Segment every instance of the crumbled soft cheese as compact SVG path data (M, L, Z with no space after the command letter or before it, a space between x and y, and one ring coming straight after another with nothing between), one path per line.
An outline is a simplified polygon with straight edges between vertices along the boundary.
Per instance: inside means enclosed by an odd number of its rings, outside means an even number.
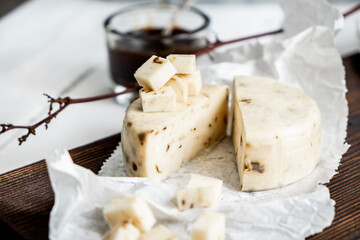
M226 218L224 214L220 213L213 212L207 211L202 214L193 225L192 234L192 240L224 240L225 238L225 230Z
M195 55L179 54L171 54L167 56L167 59L171 61L171 62L175 67L177 71L177 73L184 74L191 74L195 72L196 68L196 57Z
M145 200L140 197L126 197L122 198L116 199L106 205L103 211L104 216L111 228L117 225L126 223L131 222L142 232L147 232L152 228L156 221L150 208Z
M256 77L235 77L233 91L234 89L233 107L234 111L233 140L242 190L249 191L265 190L284 186L300 179L309 174L314 168L319 160L321 148L321 120L319 108L314 100L300 90L271 79Z
M167 59L165 59L154 55L149 59L135 72L134 77L138 81L139 85L150 90L157 90L161 88L176 72L176 70L172 63Z
M173 89L173 88L165 86L156 91L153 91L142 88L139 92L140 97L142 105L142 108L143 112L164 112L175 111L176 109L176 95Z

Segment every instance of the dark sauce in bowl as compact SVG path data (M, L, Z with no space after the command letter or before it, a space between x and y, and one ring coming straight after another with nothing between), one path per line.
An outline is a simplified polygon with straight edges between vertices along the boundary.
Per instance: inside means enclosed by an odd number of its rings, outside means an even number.
M179 54L192 54L204 48L208 43L206 38L202 38L186 37L187 31L179 28L175 28L170 36L163 38L162 33L163 29L151 28L147 28L143 29L137 30L122 34L121 38L115 41L110 47L108 42L108 48L111 77L118 84L127 87L133 87L138 85L133 75L135 72L147 59L153 55L164 57L172 53Z

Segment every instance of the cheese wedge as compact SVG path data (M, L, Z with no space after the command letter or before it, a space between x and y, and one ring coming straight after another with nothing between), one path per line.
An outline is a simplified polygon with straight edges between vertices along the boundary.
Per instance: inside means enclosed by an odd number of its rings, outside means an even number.
M104 207L103 214L107 222L109 223L110 227L114 227L117 225L126 223L131 222L142 232L146 232L150 230L156 222L156 220L151 210L146 201L139 197L126 197L122 198L116 199Z
M224 214L213 212L207 211L200 216L198 220L194 223L192 231L192 240L224 240L225 238L225 231L226 219Z
M147 177L159 180L163 180L176 171L185 163L195 156L203 149L211 146L225 136L228 116L227 100L228 96L228 87L223 85L204 85L199 96L189 98L187 103L177 103L177 110L172 112L143 113L140 100L136 100L129 106L124 119L121 137L121 143L124 156L126 170L129 176Z
M222 180L195 174L190 174L191 177L186 189L182 189L177 192L177 205L179 210L181 211L192 208L197 207L210 207L216 205L220 199L221 194L221 190L223 182Z
M110 230L103 238L103 240L136 240L139 238L140 234L140 232L133 224L129 223L125 223L123 224L119 224L110 229Z
M169 60L153 55L135 72L134 77L138 81L139 85L147 89L155 91L159 89L176 73L176 69Z
M233 126L233 140L242 190L249 191L265 190L284 186L294 182L308 175L314 168L319 160L321 148L321 120L319 108L313 99L301 91L274 80L260 77L235 77L234 86L233 109L234 113Z
M190 74L195 72L196 68L196 57L195 55L179 54L171 54L166 57L170 60L170 61L175 67L177 71L177 73L184 74Z
M138 240L180 240L181 238L169 229L163 225L159 225L155 227L150 231L140 236Z
M174 75L164 86L163 88L168 87L172 88L174 90L176 97L176 101L181 102L187 102L188 97L189 93L188 92L189 86L187 80L183 78L178 76L179 75Z
M142 108L143 112L162 112L175 111L176 109L176 95L174 91L171 87L165 87L165 86L156 91L153 91L142 88L139 92L140 97L142 105Z

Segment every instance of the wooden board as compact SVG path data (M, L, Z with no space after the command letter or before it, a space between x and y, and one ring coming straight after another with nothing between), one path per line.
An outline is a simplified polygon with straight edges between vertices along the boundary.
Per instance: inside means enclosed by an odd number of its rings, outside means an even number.
M331 196L336 202L336 210L335 218L331 226L320 233L308 238L313 240L322 239L326 240L331 239L360 239L360 55L356 55L344 60L346 71L347 86L349 90L347 97L350 109L349 116L347 141L351 146L347 153L343 157L338 170L339 174L335 175L327 186L329 187ZM2 234L7 233L12 235L7 239L47 239L49 214L54 202L54 197L48 176L45 162L43 160L38 162L10 172L0 175L0 229ZM120 133L96 142L71 150L70 153L75 163L90 169L95 173L99 171L104 160L110 156L120 140Z

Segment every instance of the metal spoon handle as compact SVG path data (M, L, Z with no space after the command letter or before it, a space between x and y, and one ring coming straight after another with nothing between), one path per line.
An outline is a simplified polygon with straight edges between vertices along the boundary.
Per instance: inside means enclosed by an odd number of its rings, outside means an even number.
M172 33L173 32L175 23L178 17L181 13L185 11L189 8L194 4L196 0L185 0L183 5L180 8L176 9L174 13L172 14L171 19L167 27L163 29L162 34L162 36L170 36Z

